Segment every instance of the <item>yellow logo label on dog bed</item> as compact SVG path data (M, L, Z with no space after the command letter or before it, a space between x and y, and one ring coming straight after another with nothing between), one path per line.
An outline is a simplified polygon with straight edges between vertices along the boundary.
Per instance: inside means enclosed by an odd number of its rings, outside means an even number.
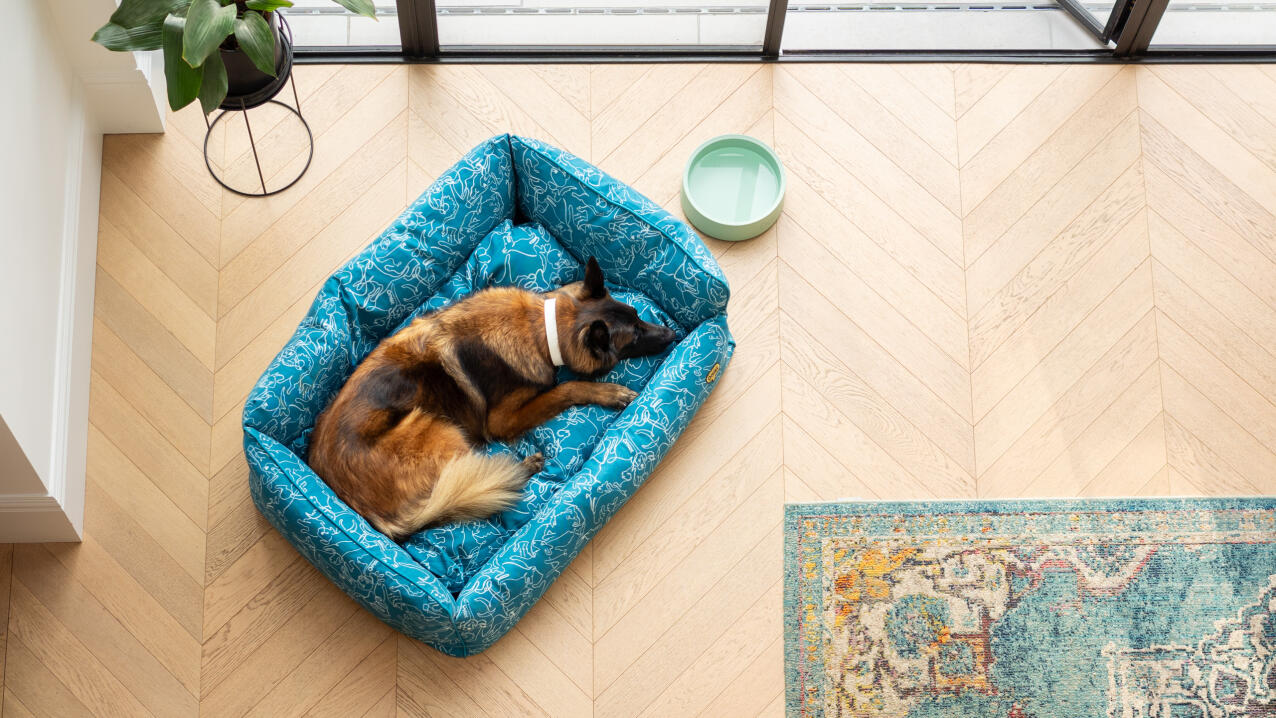
M710 383L714 382L717 378L719 374L720 367L720 363L715 363L711 368L707 374L705 378L705 383Z

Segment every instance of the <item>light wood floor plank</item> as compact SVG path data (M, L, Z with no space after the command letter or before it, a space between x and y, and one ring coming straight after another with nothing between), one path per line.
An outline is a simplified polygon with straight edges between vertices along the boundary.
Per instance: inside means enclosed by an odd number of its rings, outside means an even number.
M1133 110L1136 102L1133 72L1116 66L1098 67L1072 66L1021 111L1006 128L961 166L961 204L972 210L980 206L997 187L1017 188L1027 197L1035 197L1056 180L1114 125Z
M233 674L235 670L287 623L297 613L310 605L323 590L326 579L308 563L298 557L267 586L250 597L243 607L211 635L204 639L202 655L203 691L205 695Z
M1101 190L1099 195L1059 233L1049 240L1037 254L1021 265L1024 255L1012 250L1004 253L995 250L984 255L968 273L967 286L971 332L971 357L986 357L990 347L1004 340L1008 331L999 327L1015 328L1035 311L1088 259L1137 217L1141 220L1144 207L1144 184L1139 161L1135 161L1111 184Z
M980 497L1015 496L1045 465L1064 451L1089 424L1111 404L1113 399L1145 375L1156 359L1155 322L1150 311L1133 329L1106 353L1104 357L1063 394L1048 412L1034 422L1004 454L991 464L976 480Z
M943 66L933 65L912 66L863 63L840 66L875 102L879 103L904 126L907 132L915 133L946 161L955 167L957 163L956 126L952 120L953 106L952 71ZM948 206L955 212L960 212L960 207Z
M1145 72L1138 74L1138 89L1140 106L1144 113L1165 128L1230 181L1238 185L1238 190L1269 212L1276 212L1276 169L1266 165L1238 140L1204 114L1179 92L1162 80L1159 73Z
M950 298L957 306L951 305L936 293L912 271L844 220L838 212L799 178L790 179L785 202L791 213L783 216L776 227L787 255L791 253L786 234L791 231L800 231L818 240L844 264L871 283L875 291L939 345L955 360L966 367L969 359L967 328L964 296Z
M320 700L389 637L393 630L365 611L357 609L350 618L335 631L268 693L252 705L249 715L270 717L279 716L301 716L317 705Z
M1036 478L1029 481L1022 495L1029 496L1063 496L1078 495L1128 446L1138 440L1141 429L1155 423L1162 411L1158 367L1150 366L1145 373L1126 389L1072 441L1071 445L1055 458Z
M1160 227L1167 225L1186 237L1215 262L1271 307L1276 307L1276 264L1204 206L1197 197L1190 193L1153 164L1147 163L1146 181L1148 189L1150 231L1154 229L1153 240L1159 240Z
M771 644L761 650L757 655L699 714L703 716L742 716L755 715L765 707L776 693L783 691L783 641L777 637ZM756 631L749 637L756 647L756 637L768 635L763 631ZM772 605L767 610L773 611L775 616L780 616L780 610ZM737 657L732 664L738 668L740 662Z
M769 475L780 468L780 455L774 448L781 443L780 418L776 417L718 470L679 510L677 516L664 523L636 550L626 557L621 569L613 572L594 587L594 633L604 634L626 613L667 573L723 522L729 514L751 497Z
M845 65L819 64L803 71L824 88L823 101L839 111L840 116L877 149L955 215L960 216L959 180L954 160L932 146L920 134L928 132L930 123L952 130L951 120L920 95L909 96L907 82L900 82L898 74L885 65ZM955 153L955 133L946 148ZM909 122L901 120L896 113L911 117ZM882 91L893 86L902 90L897 92Z
M12 577L13 549L13 544L0 544L0 690L3 690L4 682L6 655L7 651L9 602Z
M6 680L4 688L4 715L9 716L11 711L21 714L24 710L37 716L64 716L78 718L94 718L94 714L41 661L21 640L14 638L9 641Z
M186 572L192 579L202 584L204 573L205 531L188 517L136 466L97 429L92 424L89 428L87 470L89 476L107 490L123 510L132 515L145 517L144 529Z
M80 636L64 625L35 597L19 578L14 580L10 600L10 628L14 642L20 641L27 649L32 658L42 664L73 695L82 703L104 713L137 716L154 715L99 661L81 640L93 640L88 636ZM20 687L17 694L23 695Z
M1081 491L1082 496L1109 497L1118 497L1140 495L1169 495L1164 412L1153 418L1125 448L1093 479ZM1161 400L1158 390L1157 399Z
M266 200L228 204L223 208L221 262L223 268L263 231L307 197L365 144L367 140L406 109L408 102L406 69L380 65L345 66L323 87L324 99L306 107L307 120L316 136L315 153L309 170L292 189Z
M314 718L344 718L350 716L362 716L375 709L388 694L393 705L397 679L398 635L391 632L385 639L337 684L330 689L305 715Z
M1089 314L1082 319L1063 340L1046 352L1019 382L991 405L974 426L974 444L981 468L985 468L1002 455L1026 428L1025 420L1038 418L1050 407L1061 388L1071 386L1137 323L1153 307L1152 272L1145 270L1132 272ZM1003 388L991 389L980 384L975 395L981 409Z
M730 684L741 674L742 667L752 663L766 650L757 640L758 636L774 635L782 631L782 581L776 581L750 608L730 625L729 629L710 645L647 706L641 715L654 717L677 715L689 716L701 714L717 696L715 687ZM778 673L760 676L756 685L750 686L751 690L770 694L783 686Z
M223 316L218 325L217 360L219 369L271 323L284 308L296 302L306 289L335 270L355 249L363 247L401 212L402 188L406 179L406 165L401 162L384 174L342 213L293 255L277 270L251 290L241 302ZM274 311L263 311L263 307L274 307Z
M485 653L462 659L444 655L430 648L423 648L423 652L435 672L445 676L462 689L469 698L469 705L478 705L479 711L464 715L497 718L503 716L550 716L518 684L513 682Z
M195 467L205 466L208 462L208 423L188 404L117 335L99 320L95 320L93 328L92 372L111 386Z
M947 455L920 430L899 413L824 347L795 320L789 321L786 313L782 326L782 354L786 367L791 368L813 387L819 387L823 396L912 474L941 489L946 494L973 492L973 461L963 465Z
M180 169L173 163L160 163L146 156L145 146L169 142L162 135L106 136L103 143L103 162L109 165L134 193L146 200L148 206L194 250L210 264L216 266L218 251L218 216L213 210L190 191L187 187L203 185L212 198L211 179L202 167L191 165Z
M1276 308L1266 302L1207 255L1177 230L1154 215L1148 220L1154 255L1158 261L1201 295L1209 297L1209 303L1233 321L1247 337L1270 353L1276 353Z
M843 465L855 468L856 475L874 487L874 494L885 495L902 492L915 496L930 497L935 495L935 489L928 482L913 475L831 403L820 391L786 363L782 374L785 396L785 414L805 430L815 436L822 446Z
M964 110L957 121L960 166L963 166L991 141L1025 108L1067 70L1066 66L1034 65L1017 65L1000 75L987 90ZM959 76L958 98L960 106L963 93Z
M397 683L396 702L398 715L416 718L472 718L486 715L483 710L454 682L446 674L439 670L426 655L434 650L400 635L398 640Z
M99 205L101 215L126 237L180 288L210 317L216 316L218 283L217 268L190 247L174 230L149 208L147 202L132 191L112 170L110 165L103 165Z
M1231 317L1221 312L1195 291L1175 273L1158 262L1154 266L1155 303L1159 310L1187 331L1234 372L1266 397L1276 397L1276 358L1253 340L1233 322Z
M95 291L95 317L110 329L207 424L212 422L212 373L191 351L109 274L99 267L96 274Z
M200 710L214 715L242 716L253 710L267 694L350 620L360 609L338 589L327 583L323 588L263 643L234 668L226 678L215 684L206 684Z
M673 94L645 121L631 132L622 143L609 150L594 148L594 163L618 176L639 177L649 169L657 158L650 148L671 146L690 131L706 116L757 73L770 73L770 68L748 65L709 64L704 66L686 85ZM631 97L627 97L618 104L624 105L626 112L642 114L634 110ZM608 139L595 137L594 144L607 143Z
M93 596L118 621L193 695L198 695L200 680L200 646L198 641L130 571L114 557L90 534L81 544L47 544L46 548Z
M851 468L841 463L832 455L796 420L785 414L783 427L786 480L793 478L801 485L790 488L786 482L786 502L803 501L834 501L844 497L858 496L869 499L881 497L870 486L856 476Z
M958 118L964 114L1008 73L1014 68L1010 64L956 64L950 66L953 77L953 91L954 117Z
M141 523L146 517L132 517L116 503L107 490L90 477L87 482L84 530L158 602L192 637L199 638L202 607L202 587L200 582L195 580L146 532Z
M699 145L711 138L722 134L741 133L750 134L769 144L774 140L768 132L759 132L750 129L771 111L772 78L770 68L763 68L750 75L720 103L711 107L707 106L699 122L681 135L661 139L659 157L640 173L632 183L634 188L658 201L667 199L666 206L679 205L675 198L664 196L671 191L679 192L686 159ZM625 167L604 162L601 167L611 173L626 174Z
M475 67L489 86L498 90L507 100L508 106L524 113L546 131L550 140L559 146L583 157L590 157L590 123L585 114L587 107L572 103L558 91L558 87L578 85L588 82L588 67L581 65L565 65L557 67L555 80L563 85L550 83L537 72L534 65L502 65L480 66ZM497 122L494 127L501 130L520 131L519 122Z
M955 74L951 65L933 64L901 64L892 68L912 85L919 90L942 111L951 117L956 117L955 102L956 95L955 82ZM955 125L952 132L955 139Z
M640 647L628 642L624 646L623 657L613 663L611 633L605 635L600 643L608 649L600 656L597 679L603 687L596 704L596 713L601 716L635 716L668 685L691 666L700 655L768 591L780 576L780 555L781 535L778 516L773 511L771 520L760 525L762 536L746 543L742 548L740 560L713 573L714 584L706 586L704 597L698 597L698 592L685 591L675 605L690 607L673 621L654 625L653 635L643 636ZM767 484L775 487L774 506L778 505L782 489L779 472ZM622 673L611 680L612 667L630 662ZM643 651L633 659L633 647Z
M597 95L595 115L592 124L592 161L597 163L609 156L678 93L705 70L704 66L685 64L636 66L622 77L614 69L594 68L590 91ZM642 75L632 78L642 68Z
M1175 495L1189 494L1200 495L1207 493L1202 487L1208 487L1208 492L1226 496L1249 494L1257 490L1253 484L1229 465L1225 460L1167 413L1165 423L1167 459L1174 473L1170 476L1171 492Z
M862 200L878 217L877 222L892 224L901 233L897 241L912 234L931 245L957 264L962 262L961 222L959 217L902 170L856 130L812 88L820 89L819 79L809 74L819 72L820 64L777 69L775 76L775 101L779 116L784 118L800 136L789 133L789 137L803 137L813 146L812 138L823 138L817 147L831 156L841 171L864 182ZM777 123L777 136L785 136L780 131L784 124ZM870 235L875 230L861 224ZM847 114L855 111L854 107L846 107ZM794 144L802 144L802 139L795 139Z
M99 374L92 372L90 382L90 424L98 431L155 483L173 503L180 507L187 517L202 529L206 527L207 481L201 469L196 466Z
M7 715L11 718L36 718L35 714L25 707L11 691L5 691L0 683L0 716Z
M513 683L519 686L545 714L567 718L592 715L592 692L578 686L564 673L522 632L516 630L508 633L482 655L490 659L495 667Z
M384 121L377 133L370 133L351 156L331 173L328 179L318 186L267 229L254 237L221 271L219 289L219 318L224 321L227 314L248 297L279 268L307 248L314 237L357 204L366 187L374 185L402 161L406 139L406 114ZM401 197L395 197L396 204L401 203Z
M1232 420L1210 400L1167 363L1162 362L1162 380L1164 387L1164 398L1167 414L1235 472L1244 478L1251 488L1242 493L1250 493L1255 489L1266 494L1276 491L1276 454L1258 441L1243 427ZM1177 468L1186 464L1172 451L1170 464ZM1216 482L1210 481L1199 487L1203 489ZM1214 464L1217 462L1200 460L1199 464Z
M557 608L547 601L543 600L534 605L519 624L517 630L549 660L558 671L567 676L583 695L592 697L592 632L587 631L583 633L564 618Z
M1276 262L1276 213L1262 206L1225 175L1148 112L1141 111L1141 143L1147 166L1159 169L1208 207L1211 212L1270 259Z
M784 243L786 253L785 266L807 283L835 301L846 322L853 322L866 333L877 338L878 343L959 415L969 418L971 413L969 377L965 361L959 361L906 318L808 235L795 228L786 228ZM959 353L964 343L947 348Z
M971 376L975 416L980 418L1038 365L1043 356L1062 341L1133 274L1144 289L1150 286L1151 276L1146 230L1141 218L1135 218L1116 238L1101 249L1075 274L1076 280L1065 284L988 356L987 360L977 365ZM1132 292L1126 297L1135 302L1146 302L1146 292Z
M882 347L873 336L866 333L856 324L852 322L822 294L787 264L782 264L780 270L780 299L782 305L791 307L790 316L816 337L854 373L862 379L897 410L916 425L926 427L927 435L950 456L960 457L963 463L975 460L968 414L964 416L946 403L920 379Z
M137 297L139 302L207 368L212 369L214 357L215 322L183 290L104 217L100 219L97 257L99 266Z
M98 663L154 715L192 715L198 712L198 699L153 656L151 652L42 546L28 544L18 547L14 554L14 579L70 634L92 655L91 661Z
M204 638L210 637L241 609L247 599L256 594L271 583L290 566L296 562L297 553L283 536L275 532L269 532L220 576L205 587L204 626Z
M1132 112L1057 183L1035 199L1035 203L1021 216L1012 215L996 220L996 228L976 228L966 248L970 279L968 283L970 312L977 312L1008 282L1061 233L1067 233L1079 219L1082 227L1097 220L1084 214L1088 208L1097 203L1105 209L1110 203L1104 194L1139 160L1139 129L1137 116ZM1123 186L1124 191L1113 191L1114 196L1122 198L1138 194ZM1118 200L1114 203L1118 212L1125 204Z

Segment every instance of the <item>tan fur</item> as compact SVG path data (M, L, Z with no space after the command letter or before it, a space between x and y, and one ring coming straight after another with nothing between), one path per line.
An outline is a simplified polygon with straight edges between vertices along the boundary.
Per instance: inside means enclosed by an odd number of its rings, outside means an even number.
M517 503L521 494L521 488L528 478L527 466L507 456L490 456L474 453L462 453L443 466L431 491L402 509L392 521L382 522L377 528L388 535L409 535L421 527L450 521L482 518L507 509Z

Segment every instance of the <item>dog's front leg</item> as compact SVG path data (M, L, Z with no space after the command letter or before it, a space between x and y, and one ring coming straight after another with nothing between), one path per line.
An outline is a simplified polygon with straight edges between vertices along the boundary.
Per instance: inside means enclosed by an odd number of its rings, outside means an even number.
M547 421L572 406L595 404L619 410L624 408L637 396L635 392L621 385L612 383L579 381L569 381L557 385L542 393L534 394L529 391L512 393L489 412L487 421L489 435L498 440L510 440Z

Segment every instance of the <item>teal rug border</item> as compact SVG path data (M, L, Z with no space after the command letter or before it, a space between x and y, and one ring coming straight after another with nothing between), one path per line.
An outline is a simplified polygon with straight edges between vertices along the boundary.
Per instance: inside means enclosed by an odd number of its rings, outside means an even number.
M1187 507L1210 511L1243 509L1276 511L1276 496L1249 497L1113 498L1027 499L966 499L919 501L862 500L785 504L783 546L784 585L783 608L785 699L786 715L792 718L800 716L800 697L797 690L797 635L788 628L796 625L798 584L799 574L792 560L796 553L796 521L804 516L833 514L849 515L979 513L1012 514L1031 511L1061 513L1085 510L1127 511L1131 512L1171 510Z

